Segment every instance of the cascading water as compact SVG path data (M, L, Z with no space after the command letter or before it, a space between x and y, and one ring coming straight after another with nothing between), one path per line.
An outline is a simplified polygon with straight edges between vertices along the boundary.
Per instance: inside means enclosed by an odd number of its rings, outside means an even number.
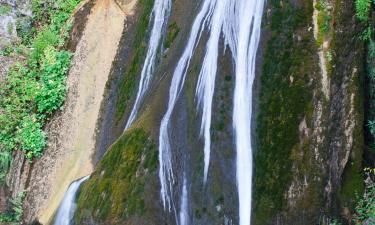
M186 73L192 56L198 40L201 35L204 26L202 26L209 17L213 8L213 5L211 1L205 1L193 24L190 36L185 49L180 59L174 72L169 92L169 98L167 110L161 122L159 134L159 175L161 186L161 193L164 209L168 206L169 211L174 210L175 212L175 207L171 196L173 192L174 177L172 165L171 151L171 147L169 139L170 133L169 125L172 114L174 108L185 81Z
M184 176L182 192L181 198L180 211L180 216L179 221L180 221L179 225L189 225L188 207L188 199L187 188L187 184L186 177Z
M252 91L253 82L255 75L255 62L260 34L260 27L264 4L264 0L205 0L193 24L187 44L174 72L169 92L169 99L167 111L161 122L159 141L159 159L160 163L159 174L161 185L161 196L165 208L167 203L170 211L174 204L171 196L173 192L174 178L171 155L170 134L169 123L174 108L184 84L188 67L198 41L206 25L209 25L210 36L206 46L206 52L199 76L196 94L198 106L202 108L202 115L201 134L203 133L205 141L204 152L204 182L207 178L210 155L210 134L212 102L214 91L214 87L217 70L217 60L220 36L222 33L226 44L231 50L235 68L235 83L233 117L233 125L235 132L235 140L237 153L236 168L239 203L239 213L240 225L250 225L251 201L252 163L253 165L251 139ZM187 215L186 211L179 215ZM180 210L185 210L182 206Z
M171 0L155 0L152 13L153 19L153 24L150 37L147 54L142 69L140 81L137 94L136 99L129 117L126 125L125 130L130 127L136 118L139 108L145 94L149 87L149 85L154 73L154 68L156 57L158 50L163 31L165 27L168 20L167 19L170 13L171 7Z
M252 92L252 88L255 75L255 64L256 56L260 35L261 22L264 5L264 0L254 0L252 1L242 0L236 11L239 17L238 22L238 28L237 51L235 56L236 68L236 76L234 96L233 122L235 130L235 134L237 153L236 167L239 203L240 225L249 225L251 220L250 216L251 210L252 178L252 168L253 162L251 140Z
M86 176L72 183L65 194L63 200L60 205L56 215L54 225L70 225L73 218L76 207L76 203L75 203L77 191L78 191L81 184L86 181L89 177L90 176Z

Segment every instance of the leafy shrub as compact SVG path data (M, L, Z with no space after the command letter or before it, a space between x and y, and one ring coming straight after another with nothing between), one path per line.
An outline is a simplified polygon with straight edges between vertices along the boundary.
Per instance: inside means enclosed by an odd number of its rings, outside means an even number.
M65 84L66 76L65 76L69 69L70 65L71 54L69 52L63 51L58 52L57 50L52 47L47 47L44 52L44 55L41 67L41 78L40 76L41 83L41 87L36 97L37 104L39 113L45 113L49 114L60 107L62 105L65 98L66 87Z
M42 131L42 127L40 122L38 122L35 115L33 116L28 116L24 117L21 123L20 128L17 132L17 137L16 139L19 144L21 149L25 151L27 159L32 159L34 156L38 157L42 155L42 151L46 144L46 134Z
M0 180L1 182L4 178L6 174L5 172L7 171L10 165L12 158L12 157L10 153L11 152L5 151L4 152L0 152Z
M0 83L0 166L1 170L0 177L0 181L3 179L11 161L11 151L16 148L24 151L27 158L31 160L34 157L41 156L46 143L47 136L42 129L46 120L55 110L60 108L64 101L66 89L65 85L66 75L69 69L71 57L71 53L60 49L64 44L68 36L71 24L67 21L80 0L32 0L32 5L33 15L32 21L27 20L19 22L16 27L21 35L22 41L18 46L10 46L1 52L2 55L8 55L15 51L17 53L25 56L26 60L18 63L10 69L5 81ZM4 215L0 215L0 220L5 219ZM32 23L35 27L30 27Z
M371 4L371 0L356 0L355 4L356 10L356 16L357 16L359 20L363 21L367 21L369 16L370 8Z
M33 43L33 46L34 50L32 53L31 58L31 62L34 63L38 62L42 57L45 49L50 46L55 46L58 44L59 40L59 36L50 29L45 29L39 33L38 34L35 39Z

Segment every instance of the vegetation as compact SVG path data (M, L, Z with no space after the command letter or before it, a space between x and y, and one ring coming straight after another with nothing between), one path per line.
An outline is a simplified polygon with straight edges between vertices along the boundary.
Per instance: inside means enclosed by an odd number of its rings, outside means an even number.
M367 21L369 18L369 14L371 7L371 0L357 0L355 1L356 11L356 16L357 16L359 20L363 21Z
M367 179L365 180L366 186L365 192L364 193L362 197L358 197L358 200L356 208L355 207L356 214L353 221L356 225L369 224L374 224L375 222L375 171L375 167L374 169L366 168L365 171Z
M157 151L154 142L149 138L147 133L141 129L129 130L116 141L101 161L89 180L83 184L78 197L78 212L75 216L76 224L83 224L85 219L93 218L98 222L106 224L124 224L120 221L125 221L129 219L133 216L142 216L147 206L144 199L145 185L150 178L150 175L157 169Z
M374 34L372 21L369 20L372 3L370 0L356 0L356 13L357 17L361 22L365 24L366 27L362 33L361 38L367 45L367 68L369 83L369 95L370 101L368 121L367 125L368 131L372 137L372 142L370 147L375 151L375 43L373 35Z
M167 35L165 42L165 48L168 49L170 47L174 40L177 36L180 30L180 29L177 24L178 23L174 22L172 23L168 26Z
M277 0L270 1L273 12L266 25L272 32L265 51L261 81L262 88L259 98L259 114L257 120L258 149L255 160L255 171L254 216L255 224L267 224L271 218L277 214L286 204L284 192L291 181L292 175L292 162L301 163L299 171L309 170L313 173L313 168L309 167L309 160L300 158L300 151L306 152L305 157L314 157L307 155L310 151L304 148L309 145L308 141L300 143L298 124L306 117L307 126L310 126L312 111L311 107L312 91L314 83L310 83L310 74L314 74L315 65L313 56L316 45L311 33L305 32L305 28L311 21L313 7L299 8L290 3L281 6ZM319 198L315 196L309 196L305 196L310 208L313 208ZM300 41L292 37L297 32L300 36Z
M66 86L65 88L66 75L69 69L72 54L62 49L63 46L68 36L68 32L71 26L68 20L73 10L81 0L60 0L56 1L50 0L32 0L32 7L34 16L31 21L34 26L30 29L20 28L22 41L6 48L1 55L19 54L23 55L26 59L15 64L10 70L5 81L0 84L0 126L2 129L0 132L0 168L4 169L0 175L0 179L3 177L10 163L12 150L19 149L23 151L28 159L41 156L46 143L47 137L43 130L43 126L54 111L61 108L65 98Z
M12 8L11 10L11 6L7 5L0 5L0 16L8 14L10 11L11 13Z
M8 222L6 223L12 222L16 224L19 224L20 220L21 221L23 213L23 207L22 209L23 201L25 196L25 192L21 192L16 198L10 200L11 205L10 210L4 213L0 213L0 222Z

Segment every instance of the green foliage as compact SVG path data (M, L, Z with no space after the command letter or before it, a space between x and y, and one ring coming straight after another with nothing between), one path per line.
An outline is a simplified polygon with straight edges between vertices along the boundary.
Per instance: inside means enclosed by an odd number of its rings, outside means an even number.
M59 36L50 29L45 29L40 32L37 35L34 40L32 45L34 50L31 55L30 59L32 63L36 63L40 61L43 56L44 52L44 50L48 47L52 46L56 46L59 42Z
M356 12L356 16L357 16L359 20L363 21L367 21L369 17L369 13L371 8L371 0L356 0L355 2Z
M6 151L2 152L0 150L0 183L5 178L6 174L6 172L9 168L12 158L11 153Z
M58 52L57 50L50 46L44 50L44 56L41 64L40 79L41 87L37 94L35 98L38 108L38 113L44 113L49 114L56 110L60 108L65 98L66 88L65 84L66 76L65 76L69 69L70 65L71 54L69 52L63 51Z
M354 219L354 223L357 225L368 224L374 224L375 222L375 182L373 181L375 173L375 169L366 168L365 170L367 178L365 182L366 182L366 188L363 196L359 198L358 199L357 205L355 209L356 209L356 214Z
M7 5L0 5L0 16L8 14L10 12L11 12L12 9L11 6Z
M360 37L361 40L366 41L370 41L372 40L373 30L372 26L370 24L362 33Z
M23 209L22 207L24 198L25 198L26 193L21 191L17 197L10 200L10 204L11 204L10 210L4 213L0 213L0 222L20 222L22 218L23 213Z
M68 37L68 32L72 25L67 21L80 0L32 0L32 4L33 14L32 23L34 27L29 26L31 23L27 21L17 24L17 30L21 31L22 43L17 46L10 46L2 54L10 54L14 51L18 54L24 55L26 60L18 63L10 69L5 81L0 84L0 135L0 166L2 170L0 177L0 181L4 177L9 165L11 153L12 149L18 149L23 151L28 159L41 156L46 143L47 138L46 134L42 130L46 120L53 112L61 107L64 101L66 93L66 76L70 66L71 58L72 54L61 49Z
M46 144L46 135L42 130L41 123L38 122L35 115L31 116L25 116L21 122L20 127L17 131L16 134L16 139L19 144L21 149L25 152L28 159L32 159L34 157L39 157L42 155L42 151Z
M320 0L317 4L316 7L318 10L319 11L317 21L318 19L319 32L326 34L329 30L330 32L330 24L332 19L330 7L328 5L324 0Z
M368 125L367 125L369 128L369 132L370 130L371 135L375 136L375 121L368 121Z

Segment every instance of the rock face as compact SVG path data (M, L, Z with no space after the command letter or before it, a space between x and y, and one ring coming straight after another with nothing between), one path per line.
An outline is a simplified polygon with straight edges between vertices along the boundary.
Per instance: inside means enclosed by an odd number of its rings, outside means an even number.
M268 1L264 16L262 41L259 52L257 84L254 88L258 94L253 107L256 114L254 130L256 157L252 224L328 224L333 219L350 220L353 205L354 193L362 191L361 167L363 143L363 95L361 87L364 74L362 66L363 46L355 34L361 29L355 20L353 3L345 1L327 2L324 7L315 2L298 1ZM128 160L116 161L114 155L122 149L124 157L129 157L127 145L140 128L152 143L157 143L160 121L165 110L171 76L188 36L193 18L200 3L195 1L174 1L164 44L169 47L160 55L157 72L134 127L121 136L134 97L147 42L146 22L153 2L146 0L139 2L134 20L129 26L130 33L124 33L112 71L113 80L107 93L107 98L116 100L103 105L103 118L97 147L103 157L89 182L83 185L79 197L76 224L176 224L178 219L175 213L161 210L162 205L158 192L159 188L157 171L149 170L146 174L126 169ZM207 34L203 33L202 41L198 45L188 71L186 83L174 112L170 129L174 130L172 141L176 178L173 196L177 213L180 206L183 178L187 177L189 202L188 213L189 221L193 224L238 224L238 202L235 175L235 148L232 141L232 114L233 66L229 53L224 53L220 59L213 107L211 164L207 184L203 187L203 144L199 136L199 116L196 112L194 97L196 84ZM130 186L126 179L119 181L111 180L106 171L111 161L128 172L122 175L136 182L143 181L141 189L128 189L131 195L119 203L114 195L124 189L113 185L122 181L125 187ZM129 206L129 197L141 196L137 204ZM178 27L178 31L170 43L166 44L169 37ZM141 162L145 154L155 151L144 147ZM329 21L320 21L324 13L330 16ZM137 42L136 35L141 35L143 41ZM119 140L109 147L119 135ZM323 29L323 22L329 27ZM103 208L99 204L110 205Z
M232 109L234 81L232 56L221 40L219 65L213 102L211 160L207 183L203 185L203 141L199 135L201 118L196 109L195 90L207 39L207 31L203 32L189 67L185 84L173 113L170 129L174 131L171 140L175 177L173 197L175 210L164 210L160 197L157 151L160 121L165 112L172 75L189 35L193 20L202 4L200 0L173 0L173 6L155 68L155 74L136 121L130 129L123 133L138 87L139 77L147 50L150 17L154 0L97 0L88 2L77 12L70 42L65 46L75 51L76 63L71 72L68 98L63 111L56 114L47 127L51 137L48 148L42 158L31 165L17 152L7 182L14 196L25 188L29 191L25 204L25 217L28 222L39 216L45 224L49 221L69 183L74 179L93 171L91 178L83 185L78 196L75 224L178 224L184 177L187 181L188 213L190 224L238 224L238 199L236 183L236 155L233 140ZM316 224L328 224L333 218L348 222L352 214L354 194L363 190L361 176L363 140L363 47L357 35L362 28L355 21L353 2L341 0L337 1L284 1L270 0L264 12L262 38L257 65L257 77L253 109L256 115L253 119L254 143L256 149L253 188L252 225L275 224L295 225ZM0 197L4 194L0 188Z
M165 36L164 46L169 46L159 56L155 77L152 81L151 89L146 96L145 101L140 110L138 118L131 129L112 145L99 163L93 178L83 185L78 200L78 207L75 220L77 224L175 224L180 210L180 195L182 191L183 175L184 169L188 185L187 190L189 198L188 217L192 224L223 224L238 223L237 207L238 203L236 191L235 172L235 160L234 147L232 141L232 123L231 119L233 83L231 57L228 52L221 58L214 102L215 111L213 123L214 147L207 184L203 186L203 142L199 137L200 117L196 112L196 104L194 100L195 89L206 40L206 32L198 45L196 52L191 62L187 76L186 85L181 95L174 112L170 129L174 129L172 141L173 148L174 170L176 174L175 192L173 194L177 213L164 211L160 197L160 187L157 170L148 170L145 180L141 173L131 174L131 170L123 171L125 177L131 177L133 182L145 181L141 191L141 196L138 207L129 207L126 199L119 203L114 197L114 193L124 192L119 186L106 187L119 181L109 180L105 172L108 165L108 161L113 160L113 155L121 149L126 155L127 147L123 143L133 135L134 129L143 129L145 134L153 143L157 143L160 123L162 117L165 112L169 88L173 72L188 38L193 20L199 8L200 1L185 1L175 0ZM105 147L111 145L111 139L122 133L136 94L139 76L145 54L147 50L149 17L154 1L146 0L141 0L137 6L133 22L127 27L131 32L125 32L119 47L117 58L113 65L113 82L110 83L108 97L115 100L104 107L104 116L100 133L99 150L105 151ZM126 170L128 160L120 160L113 163ZM100 203L112 206L106 209L99 207ZM114 208L120 204L125 206L118 212ZM145 155L150 154L149 149L145 149ZM124 185L129 186L125 179ZM133 193L133 188L127 192Z
M363 187L361 173L362 153L364 146L363 139L363 82L364 72L362 66L364 47L356 34L362 28L355 22L354 3L346 1L325 1L325 6L319 6L315 3L299 1L286 2L270 1L267 7L264 26L264 43L265 49L263 69L261 77L260 108L257 134L259 138L259 146L256 158L254 224L327 224L333 219L350 220L355 192L361 193ZM331 18L326 22L321 20L323 12ZM325 30L321 24L325 22L329 25Z
M19 34L17 33L31 28L31 20L32 14L30 0L0 0L0 51L4 51L10 45L18 41L19 41ZM0 82L2 81L8 72L9 69L14 62L23 60L18 55L14 54L5 56L1 54L0 57Z
M0 3L0 50L4 48L7 45L13 42L17 41L18 36L17 35L17 30L21 31L31 26L30 19L32 15L31 6L31 0L1 0Z

